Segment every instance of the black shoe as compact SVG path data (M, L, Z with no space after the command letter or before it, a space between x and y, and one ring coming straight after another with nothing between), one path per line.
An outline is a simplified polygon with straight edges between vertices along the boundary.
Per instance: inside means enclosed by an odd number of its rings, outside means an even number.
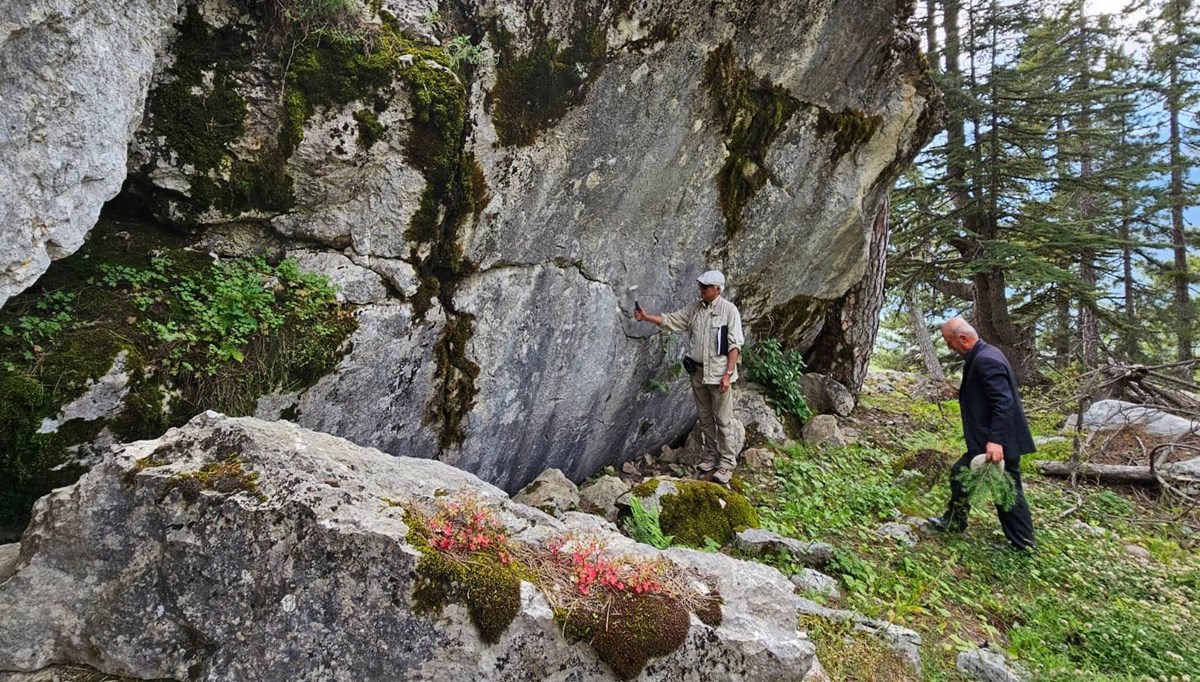
M928 518L928 522L931 528L937 531L947 533L959 533L965 531L965 523L956 523L948 521L943 517L938 516Z

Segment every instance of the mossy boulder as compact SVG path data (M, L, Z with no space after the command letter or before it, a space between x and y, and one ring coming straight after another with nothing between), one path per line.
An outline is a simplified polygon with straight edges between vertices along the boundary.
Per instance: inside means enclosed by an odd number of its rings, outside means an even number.
M709 540L725 545L734 541L737 532L750 528L758 528L760 523L757 513L745 497L718 484L702 481L667 479L652 479L634 487L631 494L641 500L643 505L655 507L659 510L660 525L665 534L674 536L675 543L693 547L704 547Z

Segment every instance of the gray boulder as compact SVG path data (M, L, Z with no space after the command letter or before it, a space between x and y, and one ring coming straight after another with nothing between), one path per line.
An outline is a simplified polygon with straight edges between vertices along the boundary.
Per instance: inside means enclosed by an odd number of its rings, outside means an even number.
M795 559L809 566L819 568L833 560L833 548L829 544L818 542L807 542L781 536L770 531L751 528L736 533L736 546L742 551L758 556L786 551Z
M791 582L802 592L807 596L817 594L830 598L836 599L842 596L836 580L830 576L810 568L802 568L800 572L791 576Z
M917 538L911 526L905 523L893 522L888 522L879 527L876 532L881 536L894 539L902 545L906 547L914 547L917 543Z
M605 475L579 488L579 506L582 511L602 516L611 522L615 522L620 514L616 501L629 492L632 486L616 476Z
M956 670L970 679L978 680L982 682L1023 682L1028 679L1028 675L1014 664L1010 664L1005 654L1001 651L988 648L976 648L960 652L956 658Z
M1116 400L1100 400L1091 404L1083 416L1082 425L1085 429L1104 431L1135 427L1143 429L1148 434L1159 436L1174 437L1192 434L1200 434L1200 422L1195 422L1152 407Z
M556 469L548 469L513 497L513 501L536 508L553 516L560 516L564 513L578 508L580 501L579 491L576 485L564 476L562 472Z
M813 447L841 447L847 445L848 441L842 433L836 418L832 415L816 415L804 425L802 435L804 443Z
M751 383L743 385L739 381L734 387L734 417L745 426L745 446L759 446L771 443L781 443L787 441L787 433L775 410L768 402L761 386Z
M78 482L39 500L12 576L0 584L0 671L34 672L54 663L77 664L128 677L201 680L482 679L608 680L613 674L587 643L565 640L544 595L532 584L522 583L517 615L495 644L484 645L465 608L451 603L438 614L416 612L411 602L421 551L410 543L405 509L443 496L469 494L495 510L511 537L531 544L547 541L575 528L512 500L470 474L435 461L392 456L289 424L206 413L159 439L129 444L109 455ZM677 549L663 553L592 525L578 529L620 551L647 557L665 556L679 565L717 577L724 601L722 625L712 628L693 618L684 644L672 654L652 660L641 679L697 681L704 679L789 680L804 676L813 661L813 646L794 629L802 603L784 577L772 569L718 555Z
M147 91L158 58L173 35L172 24L182 3L178 0L82 0L71 2L34 0L0 3L0 93L0 177L5 179L0 199L0 305L33 283L54 260L76 252L97 220L101 206L118 193L125 178L128 143L142 120Z
M844 330L824 325L824 309L845 303L882 276L869 245L873 223L894 180L937 127L940 96L927 78L906 2L757 1L697 13L688 2L611 3L598 0L532 5L505 0L467 4L460 20L480 29L481 49L508 52L462 73L420 54L448 35L443 21L422 21L432 2L384 2L390 17L427 44L401 50L399 70L347 101L296 108L278 77L287 70L256 19L231 0L198 0L180 17L176 0L107 6L88 0L69 9L24 10L0 38L1 129L0 177L16 178L0 216L9 227L0 241L0 300L29 285L51 257L74 251L102 205L126 179L167 220L190 225L252 221L269 224L278 235L333 250L384 277L403 298L370 304L347 355L333 374L297 395L270 399L262 410L398 455L438 457L514 493L549 467L575 479L678 439L693 422L688 387L670 371L678 359L655 327L630 320L630 286L641 286L643 304L654 312L679 308L695 297L694 275L716 266L730 274L728 293L748 320L769 319L809 345ZM409 155L430 91L404 79L410 66L443 83L436 95L448 97L459 148L444 150L471 181L469 191L438 186ZM594 54L576 60L578 83L555 94L550 120L523 121L519 65L554 44L578 57L580 35ZM747 87L789 99L789 117L760 149L738 150L731 133L736 120L761 120L767 111L745 106ZM192 126L172 114L206 111L207 98L230 102L228 125ZM730 206L724 179L748 176L759 189ZM174 25L185 34L150 79L154 54ZM206 170L184 157L199 146L211 151ZM382 24L371 3L355 3L369 23ZM374 279L356 300L378 300ZM217 130L235 139L192 139ZM160 133L184 128L183 140Z
M805 396L809 407L814 414L831 414L844 417L849 415L853 410L856 403L853 394L844 386L830 377L817 373L808 373L801 376L801 389Z

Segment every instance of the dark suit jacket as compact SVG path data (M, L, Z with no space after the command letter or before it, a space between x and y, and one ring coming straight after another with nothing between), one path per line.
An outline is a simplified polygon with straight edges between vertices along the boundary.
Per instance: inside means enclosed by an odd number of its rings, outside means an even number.
M966 356L959 398L965 440L970 454L985 453L987 442L995 442L1003 446L1006 460L1036 450L1021 404L1011 366L1004 355L999 349L980 340Z

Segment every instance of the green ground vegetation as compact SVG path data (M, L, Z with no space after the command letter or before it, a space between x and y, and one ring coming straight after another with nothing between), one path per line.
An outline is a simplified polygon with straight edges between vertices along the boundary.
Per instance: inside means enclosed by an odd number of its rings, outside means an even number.
M749 380L761 384L766 390L768 399L781 419L785 421L793 433L798 433L801 426L812 416L800 383L805 366L801 354L793 349L784 350L777 339L766 338L749 346L746 350L745 359L746 375Z
M68 461L68 448L91 441L105 426L123 441L152 438L208 408L237 416L251 413L259 397L274 390L294 390L310 385L337 365L341 345L357 324L351 312L335 300L335 291L326 278L300 272L292 260L274 264L258 259L215 261L207 254L189 250L185 238L151 226L101 221L79 252L54 264L34 287L10 300L0 315L0 492L0 525L8 536L23 529L33 501L53 488L72 482L82 471L77 467L56 468ZM131 386L119 413L111 419L71 420L53 432L41 433L43 420L56 417L61 407L83 394L89 382L105 374L122 351Z
M1177 679L1200 670L1200 647L1192 634L1200 630L1200 559L1197 555L1196 513L1142 493L1082 485L1068 489L1062 480L1042 478L1025 467L1024 480L1041 547L1029 556L1008 550L991 506L972 508L970 528L962 535L923 535L912 549L877 534L875 529L899 515L925 517L941 513L948 493L946 469L963 450L956 402L929 403L899 395L862 397L859 412L860 443L843 448L810 449L799 445L780 449L773 474L749 477L744 486L766 528L800 539L830 541L839 551L829 571L839 578L845 596L836 604L919 631L922 637L925 680L960 680L953 661L958 651L986 641L1009 652L1039 680L1109 680ZM835 623L808 623L824 664L840 679L906 679L884 676L885 666L862 654L864 644L848 640ZM1028 394L1025 401L1040 435L1053 435L1063 415L1038 413L1054 402ZM785 557L767 559L787 571L799 570ZM1152 559L1137 558L1126 547L1133 545L1149 550Z

